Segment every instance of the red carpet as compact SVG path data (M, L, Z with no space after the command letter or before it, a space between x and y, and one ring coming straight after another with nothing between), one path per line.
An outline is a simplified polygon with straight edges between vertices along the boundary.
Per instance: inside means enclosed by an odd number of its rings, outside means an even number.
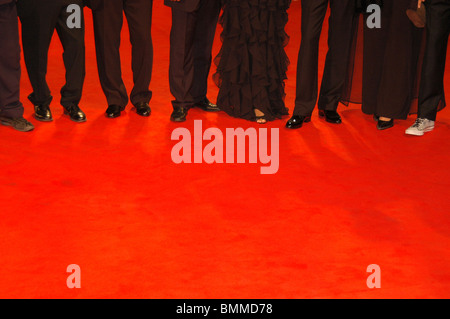
M124 116L115 120L105 118L106 101L99 85L93 44L92 15L87 10L87 77L81 107L88 115L88 122L76 125L63 115L59 104L59 91L64 79L60 45L56 38L52 45L48 80L54 96L52 108L55 119L53 123L39 123L32 118L32 106L25 98L32 91L24 68L22 96L26 109L26 117L37 127L30 135L1 127L0 160L2 164L0 179L0 255L1 261L0 298L381 298L450 298L450 215L448 209L450 129L450 110L439 112L436 130L422 138L406 137L403 132L415 120L398 121L392 130L378 132L371 117L362 114L358 105L340 106L344 124L339 126L327 125L314 114L312 123L295 132L284 130L285 119L264 126L280 129L280 168L276 175L260 175L260 164L173 164L170 151L176 143L169 138L176 127L187 127L192 131L195 118L203 120L203 128L249 128L257 124L231 118L223 113L211 114L192 109L186 123L179 125L170 122L171 98L168 86L168 66L170 10L157 1L154 6L154 27L155 61L151 119L141 118L128 108ZM291 61L287 91L287 103L292 111L294 98L296 59L300 41L300 3L293 2L288 30L292 40L287 48ZM127 86L131 89L130 47L126 26L123 35L123 71ZM66 266L77 263L81 268L81 289L68 289ZM369 289L366 284L370 263L381 267L381 289ZM327 38L323 36L320 62L322 70ZM209 97L214 101L218 91L211 80ZM446 92L450 92L450 64L446 74ZM219 37L213 52L219 52Z

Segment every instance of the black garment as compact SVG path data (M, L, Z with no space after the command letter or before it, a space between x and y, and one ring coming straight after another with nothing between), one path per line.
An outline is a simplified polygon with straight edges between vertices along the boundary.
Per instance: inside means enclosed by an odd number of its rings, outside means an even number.
M134 86L130 94L130 100L133 105L150 102L152 93L149 89L152 76L153 62L153 46L151 33L153 0L90 0L90 6L93 12L95 39L98 71L101 85L107 100L108 105L116 105L124 108L128 103L128 94L122 78L120 54L120 37L123 24L124 12L128 22L132 49L132 66Z
M21 74L19 34L17 12L15 2L11 1L7 2L3 1L0 5L0 116L14 118L19 118L23 116L23 106L20 100L20 80Z
M381 7L383 6L383 4L384 0L356 0L356 11L359 12L365 13L367 11L367 7L373 4L375 4ZM413 0L414 1L415 1L417 5L417 1Z
M82 90L85 77L85 57L83 0L19 0L17 4L19 15L22 25L22 37L24 56L29 78L34 92L29 97L30 101L35 105L49 104L52 99L51 93L46 80L49 48L54 31L56 30L64 50L63 58L66 71L66 82L61 91L61 105L67 108L79 104L82 94ZM68 5L78 5L81 9L80 11L82 22L81 28L69 28L67 22L71 14L67 12Z
M435 121L438 110L445 106L444 83L444 77L448 40L450 32L450 0L427 0L425 4L427 12L427 48L425 54L420 87L418 117L425 118Z
M169 78L170 90L175 99L172 102L174 108L182 107L188 109L196 103L203 101L206 97L207 91L207 82L212 60L212 47L221 5L221 0L202 0L198 1L194 0L189 1L185 0L184 3L177 4L173 4L168 1L164 4L172 6L172 26L170 36L170 55Z
M9 4L13 2L17 2L17 0L0 0L0 5Z
M362 100L362 109L364 113L395 119L406 119L411 110L413 101L416 96L415 91L417 74L422 37L422 29L416 28L411 22L405 12L410 6L412 0L385 0L381 12L381 28L369 29L364 22L364 50Z
M301 45L298 57L296 97L293 115L306 116L311 116L317 101L318 87L318 71L319 41L323 23L329 4L330 10L328 42L329 48L326 59L318 104L319 109L335 111L339 103L346 78L351 48L354 25L356 21L355 0L302 0Z
M222 36L223 44L220 52L216 60L217 72L214 77L216 83L220 88L217 101L218 106L228 114L232 116L252 121L256 120L255 109L262 111L265 120L273 120L289 113L284 102L285 94L285 83L289 60L284 49L290 39L284 30L288 20L287 11L292 0L226 0L224 6L221 22L223 29Z
M164 0L164 4L174 9L183 11L188 12L193 12L199 9L202 0L186 0L176 1Z

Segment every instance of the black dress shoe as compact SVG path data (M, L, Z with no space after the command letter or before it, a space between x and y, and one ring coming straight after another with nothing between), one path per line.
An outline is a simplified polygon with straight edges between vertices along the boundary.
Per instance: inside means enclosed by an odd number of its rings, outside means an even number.
M71 120L78 123L85 122L86 122L86 116L84 112L80 109L78 105L74 105L63 109L65 110L64 111L64 114L69 116Z
M175 108L171 115L170 120L174 122L182 122L186 121L187 111L187 109L183 107L179 107Z
M116 118L120 116L122 111L124 111L125 107L121 107L117 105L110 105L107 109L105 113L108 118Z
M374 121L378 122L379 120L379 116L375 114L374 116L373 114L373 117Z
M210 112L216 112L220 111L220 108L216 105L212 103L206 98L204 100L195 104L194 103L194 107L198 107L205 111Z
M300 116L294 115L288 120L286 124L286 128L293 129L297 129L302 127L303 123L307 123L311 121L311 117L309 116Z
M388 121L378 120L377 125L378 130L385 130L393 127L394 125L394 120L392 119Z
M49 105L35 105L35 111L34 115L35 119L41 121L45 122L49 122L53 120L51 111L50 110Z
M334 124L341 124L342 122L342 120L340 116L336 111L324 110L319 110L319 116L320 118L324 118L326 121L326 122Z
M144 117L149 117L151 114L151 109L148 103L146 102L142 102L135 105L135 109L137 114Z

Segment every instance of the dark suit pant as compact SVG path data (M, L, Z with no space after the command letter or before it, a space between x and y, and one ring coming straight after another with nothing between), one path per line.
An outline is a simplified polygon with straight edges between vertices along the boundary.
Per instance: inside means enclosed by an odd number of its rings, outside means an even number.
M80 6L81 10L81 18L83 19L82 9L83 7L82 0L60 1L49 0L39 1L39 3L23 1L18 2L20 19L22 24L22 39L25 62L31 84L34 92L29 96L30 101L35 105L49 104L52 99L51 93L46 80L48 61L48 53L52 37L55 29L64 49L63 59L66 72L65 77L66 82L61 91L61 105L67 108L74 105L78 105L81 99L83 85L85 77L85 55L84 32L84 19L81 28L69 28L67 21L72 12L67 13L67 6L70 4L76 4ZM28 8L29 3L34 3L33 8Z
M20 50L18 24L16 6L14 2L9 4L0 5L0 116L15 118L23 117L23 106L20 100L20 79L21 75L20 62Z
M318 69L319 41L324 19L327 12L328 4L330 4L331 10L329 25L328 43L329 49L326 59L318 104L319 109L328 110L336 110L341 97L343 87L346 79L353 32L353 24L355 20L355 0L302 0L301 45L298 57L296 94L295 108L292 115L311 116L317 101L318 87Z
M427 45L422 72L419 99L419 103L418 118L426 118L433 121L436 119L438 104L445 102L444 91L444 77L448 39L450 31L450 0L428 0L425 2L427 11Z
M217 24L220 11L220 1L212 0L202 0L198 10L194 12L187 12L180 10L172 9L172 26L170 38L170 59L169 76L170 90L175 99L172 103L174 108L181 107L188 108L206 98L208 77L210 70L212 59L212 48Z
M121 68L120 49L121 32L123 25L123 17L125 12L128 23L132 48L132 69L134 86L130 94L130 99L133 105L150 102L153 93L149 90L152 75L153 61L153 48L151 32L153 0L92 0L96 49L98 70L101 85L107 100L108 105L116 105L124 108L128 103L128 94L122 78Z

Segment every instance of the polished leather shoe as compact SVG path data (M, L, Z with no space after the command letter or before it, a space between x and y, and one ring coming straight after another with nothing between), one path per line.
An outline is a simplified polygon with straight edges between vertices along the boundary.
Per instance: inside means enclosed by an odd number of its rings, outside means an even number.
M205 99L198 103L194 104L194 107L198 107L205 111L210 112L216 112L220 111L220 108L216 105L212 103L206 98Z
M326 121L326 122L334 124L341 124L342 122L342 120L340 116L336 111L324 110L319 110L319 116L320 118L324 118Z
M110 105L107 109L105 113L108 118L116 118L120 116L122 111L124 111L125 107L121 107L117 105Z
M148 103L146 102L142 102L135 105L135 109L137 114L144 117L149 117L151 114L151 109Z
M86 116L84 112L80 109L78 105L74 105L63 109L65 110L64 111L64 114L69 116L72 121L80 123L82 122L86 122Z
M183 107L179 107L175 108L171 115L170 120L174 122L182 122L186 121L187 111L187 109Z
M378 120L377 125L378 130L385 130L393 127L394 125L394 120L392 119L388 121Z
M49 105L34 105L35 111L34 115L35 119L41 121L45 122L49 122L53 120L52 114L50 110Z
M288 120L286 124L286 128L293 129L297 129L302 127L303 123L307 123L311 121L311 117L309 116L300 116L294 115Z

